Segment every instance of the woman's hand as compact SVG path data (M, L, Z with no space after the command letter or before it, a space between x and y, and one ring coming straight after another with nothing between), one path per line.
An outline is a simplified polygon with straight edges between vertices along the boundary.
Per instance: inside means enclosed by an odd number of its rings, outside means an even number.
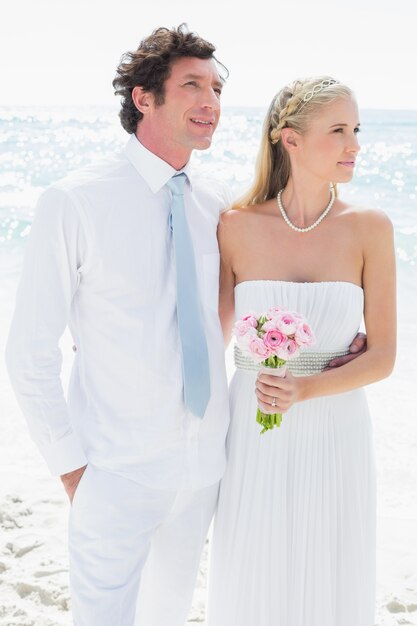
M283 413L287 412L295 402L300 401L301 397L301 378L296 378L287 370L285 377L279 377L262 373L257 376L255 391L258 401L259 408L266 414Z

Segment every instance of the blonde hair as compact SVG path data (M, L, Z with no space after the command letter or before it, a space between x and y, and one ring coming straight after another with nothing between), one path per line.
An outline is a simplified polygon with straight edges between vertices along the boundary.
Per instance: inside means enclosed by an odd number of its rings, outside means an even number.
M275 197L281 189L286 187L291 172L291 166L289 156L281 141L281 129L286 128L292 128L301 134L307 129L309 123L319 107L331 102L340 97L349 97L353 95L351 89L328 76L315 77L297 80L280 90L273 99L264 121L261 143L256 162L254 180L248 191L234 203L233 208L237 209L246 206L258 204Z

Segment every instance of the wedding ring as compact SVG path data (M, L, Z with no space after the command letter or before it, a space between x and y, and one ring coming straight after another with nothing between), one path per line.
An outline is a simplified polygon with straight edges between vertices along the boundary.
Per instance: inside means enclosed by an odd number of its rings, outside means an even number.
M274 396L272 399L271 406L274 407L276 406L276 399Z

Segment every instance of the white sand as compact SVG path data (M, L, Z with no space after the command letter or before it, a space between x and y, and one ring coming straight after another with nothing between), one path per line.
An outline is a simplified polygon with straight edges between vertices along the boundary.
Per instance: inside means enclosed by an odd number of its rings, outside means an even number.
M59 481L51 478L45 465L29 437L8 382L2 361L0 367L1 406L0 413L0 626L67 626L71 625L66 535L69 504ZM417 295L402 284L400 290L400 346L396 371L390 379L369 388L368 395L373 417L379 479L377 601L377 626L417 625L417 453L416 366L417 324L414 318L417 310ZM208 542L206 544L188 624L204 623L204 611ZM12 308L12 298L15 286L13 277L0 282L1 319L0 351L2 354ZM65 371L67 376L71 358L68 337L65 342Z

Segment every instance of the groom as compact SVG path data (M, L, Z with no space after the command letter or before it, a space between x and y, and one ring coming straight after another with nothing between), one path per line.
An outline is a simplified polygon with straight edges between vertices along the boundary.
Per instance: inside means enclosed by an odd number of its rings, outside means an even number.
M11 380L33 437L53 474L60 475L72 504L69 525L69 550L73 613L75 626L183 626L190 606L201 551L215 507L218 484L225 467L224 443L228 425L228 402L222 333L217 312L219 260L216 233L219 212L230 203L226 192L218 182L199 180L188 164L193 149L208 149L218 122L225 69L214 58L215 47L182 25L176 29L159 28L121 60L113 86L122 98L121 122L130 137L122 153L111 160L75 173L46 190L39 202L29 241L6 353ZM68 396L65 400L60 379L61 357L58 342L68 324L77 347Z

